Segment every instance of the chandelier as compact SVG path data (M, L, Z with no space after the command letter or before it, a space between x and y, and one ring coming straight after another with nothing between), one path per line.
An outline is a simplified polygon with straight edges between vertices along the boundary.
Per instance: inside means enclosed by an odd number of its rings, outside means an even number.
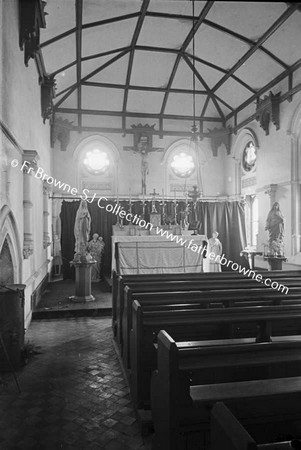
M196 80L195 57L195 0L192 0L192 14L193 18L192 31L192 63L193 67L192 74L192 102L193 118L193 122L191 127L190 142L190 147L194 154L196 159L197 177L197 181L201 197L203 194L203 185L201 172L200 149L198 145L199 137L199 133L198 129L196 125Z
M191 129L191 142L196 143L198 139L198 129L196 125L196 98L195 91L196 79L195 72L195 29L195 0L192 0L192 8L193 22L192 29L193 33L192 42L193 65L192 78L193 100L193 123Z

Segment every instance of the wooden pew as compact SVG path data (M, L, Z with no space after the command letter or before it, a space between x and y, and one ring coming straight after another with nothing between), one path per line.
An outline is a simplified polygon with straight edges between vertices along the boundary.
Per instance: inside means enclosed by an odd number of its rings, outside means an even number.
M116 340L122 354L122 320L124 305L131 295L138 292L161 292L184 291L190 290L191 291L201 290L203 291L233 289L251 289L261 287L272 290L271 288L254 280L246 278L238 278L240 279L216 280L213 285L212 280L196 281L185 280L175 281L154 282L132 283L126 286L119 298L119 304L117 308L117 333ZM297 277L289 278L280 279L282 284L290 288L295 287L301 287L301 279Z
M255 441L247 431L231 412L225 405L223 402L217 402L211 410L210 421L210 449L215 450L284 450L301 449L301 440L295 439L290 441L259 444L257 445Z
M121 330L122 330L122 356L124 367L130 370L130 349L129 345L130 337L130 331L132 327L132 306L134 299L138 300L140 304L145 306L178 305L182 304L203 306L205 308L219 305L224 307L243 306L249 306L273 304L298 304L301 300L301 288L292 288L288 294L283 294L273 290L264 288L256 288L249 290L242 289L232 290L193 291L160 292L148 293L150 292L142 293L138 292L125 296Z
M209 434L209 411L217 401L226 401L234 410L236 415L251 426L257 437L261 434L258 429L263 426L269 428L269 424L276 422L279 428L289 420L301 420L301 412L299 407L301 396L300 362L301 336L296 341L290 340L267 343L259 343L232 345L215 345L207 346L203 343L175 342L165 331L161 331L158 338L158 370L153 373L152 382L152 415L155 429L154 450L179 450L183 448L183 434L198 430L203 436L203 448L208 448ZM250 380L254 366L259 376L264 375L263 379ZM294 400L292 406L287 402ZM198 381L203 384L195 385ZM281 371L285 367L286 371ZM203 375L204 370L207 375Z
M149 408L151 372L156 368L157 356L154 344L160 331L164 329L176 340L191 341L239 338L252 338L258 342L267 342L271 341L272 332L281 336L295 333L301 334L301 305L285 306L253 307L218 309L189 309L163 310L143 307L135 300L133 306L133 328L131 332L130 352L131 358L131 393L134 405L139 409ZM286 319L294 328L282 324ZM233 325L237 326L233 335Z
M247 277L237 271L233 271L217 273L185 273L163 274L152 274L118 275L116 271L113 271L112 276L112 324L116 334L117 301L119 293L119 289L123 290L126 284L137 282L153 281L182 280L194 280L192 279L200 280L205 279L209 280L237 278L238 277L245 278ZM282 277L301 277L301 271L295 270L291 271L255 271L253 272L261 274L265 277L269 277L276 280Z
M152 274L146 275L142 274L117 276L116 272L113 272L112 302L112 324L114 336L116 336L118 324L116 321L122 312L123 304L123 293L125 286L134 283L140 283L143 285L148 282L187 281L215 280L218 276L219 280L227 279L245 278L244 276L236 272L222 272L217 274L211 273L188 273L166 274Z

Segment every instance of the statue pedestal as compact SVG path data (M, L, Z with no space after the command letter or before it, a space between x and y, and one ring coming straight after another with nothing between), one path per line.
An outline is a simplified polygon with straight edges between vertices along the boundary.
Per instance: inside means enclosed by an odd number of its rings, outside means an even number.
M90 254L91 260L88 260L85 255L77 259L76 255L74 260L70 262L75 268L75 296L71 296L71 301L80 303L84 303L92 301L95 301L95 297L91 293L91 273L92 265L96 263L92 258Z
M268 261L269 266L269 270L282 270L282 266L283 262L287 261L287 258L282 256L264 256L264 260Z

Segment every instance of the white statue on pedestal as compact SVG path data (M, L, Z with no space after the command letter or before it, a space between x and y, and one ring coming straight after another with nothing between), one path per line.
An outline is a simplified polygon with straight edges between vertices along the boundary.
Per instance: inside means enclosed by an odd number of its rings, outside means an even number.
M105 245L103 241L103 238L96 233L94 233L92 239L89 243L88 248L89 252L96 262L94 266L92 266L91 279L93 281L99 281L101 278L100 274L101 270L102 256L103 258L104 249Z
M91 218L88 209L86 200L82 200L76 214L74 229L75 243L75 254L86 254L87 247L89 238L91 225Z

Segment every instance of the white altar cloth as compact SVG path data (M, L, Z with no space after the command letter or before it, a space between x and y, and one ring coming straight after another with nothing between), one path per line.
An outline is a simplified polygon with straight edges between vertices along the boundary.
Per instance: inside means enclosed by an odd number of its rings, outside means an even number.
M117 270L121 274L135 274L164 273L203 272L203 258L200 252L193 251L188 247L190 239L194 240L190 246L196 245L200 248L203 242L207 240L206 236L197 235L195 236L177 236L187 242L183 245L174 241L167 240L165 236L159 236L151 235L149 236L112 236L112 270Z

